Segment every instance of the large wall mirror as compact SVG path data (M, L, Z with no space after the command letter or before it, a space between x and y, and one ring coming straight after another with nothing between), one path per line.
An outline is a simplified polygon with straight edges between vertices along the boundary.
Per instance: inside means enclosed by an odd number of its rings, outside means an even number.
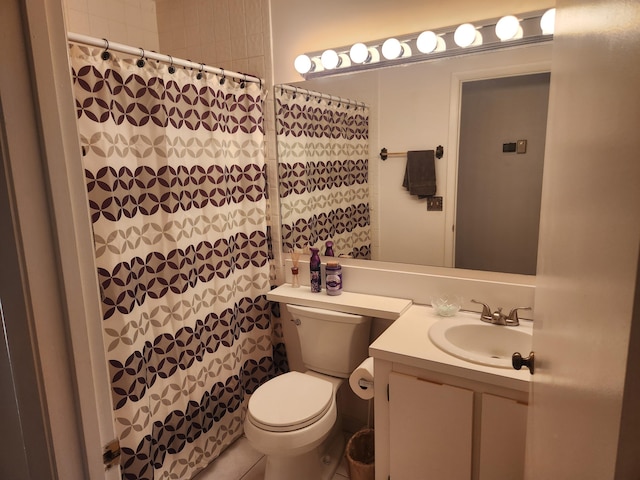
M300 88L364 102L369 106L369 157L368 164L371 234L371 259L386 262L527 274L535 274L535 258L529 257L515 266L513 259L504 261L506 244L512 251L508 258L523 258L525 249L536 256L549 75L551 56L551 43L544 43L390 68L318 78L291 84ZM439 145L444 146L444 157L435 160L437 197L442 197L442 210L427 209L427 199L410 194L403 186L407 151L435 149ZM529 78L535 85L532 91L524 94L529 103L543 107L533 112L528 104L511 96L521 90L523 79ZM489 116L478 95L497 88L497 100L488 100L497 107ZM479 127L497 123L500 111L507 113L506 124L491 133ZM500 216L502 209L528 220L526 228ZM469 203L482 210L492 220L488 224L478 212L466 213ZM478 166L478 157L485 157L501 166L499 173L494 165ZM510 152L512 143L521 148L521 140L526 140L526 153ZM379 153L382 148L400 155L381 160ZM498 261L490 261L487 253L493 249L497 253ZM458 226L462 213L466 215L465 223ZM502 200L493 198L499 193L506 195ZM469 197L475 189L480 197Z

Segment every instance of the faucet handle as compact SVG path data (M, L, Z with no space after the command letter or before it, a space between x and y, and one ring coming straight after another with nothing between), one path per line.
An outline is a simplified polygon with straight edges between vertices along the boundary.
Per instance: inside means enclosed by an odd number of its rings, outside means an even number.
M492 322L492 312L490 307L486 304L482 302L473 299L469 300L473 303L479 304L483 306L483 309L481 315L481 319L484 321Z
M512 309L507 317L507 322L508 320L509 325L513 325L515 326L519 325L518 309L519 310L532 310L532 307L517 307Z

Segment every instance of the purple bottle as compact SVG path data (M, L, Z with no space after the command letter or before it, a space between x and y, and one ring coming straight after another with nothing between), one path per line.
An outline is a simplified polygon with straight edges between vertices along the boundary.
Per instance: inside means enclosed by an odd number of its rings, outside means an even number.
M334 256L333 246L333 242L331 241L327 241L325 245L326 247L324 256Z
M319 255L319 250L316 248L310 248L311 253L310 264L310 278L311 292L316 293L322 292L321 291L322 284L321 279L321 261Z

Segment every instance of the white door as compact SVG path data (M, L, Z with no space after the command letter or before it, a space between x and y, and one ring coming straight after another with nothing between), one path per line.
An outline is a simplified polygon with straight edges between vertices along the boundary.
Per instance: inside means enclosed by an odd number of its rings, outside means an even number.
M528 479L621 479L640 478L637 450L640 420L636 412L639 401L637 365L629 364L629 379L625 379L627 364L640 350L637 339L629 351L632 320L638 322L640 297L636 289L640 235L640 87L640 2L609 0L590 2L574 0L558 0L551 81L547 144L544 172L538 270L536 293L534 343L537 365L530 402L528 425L526 472Z

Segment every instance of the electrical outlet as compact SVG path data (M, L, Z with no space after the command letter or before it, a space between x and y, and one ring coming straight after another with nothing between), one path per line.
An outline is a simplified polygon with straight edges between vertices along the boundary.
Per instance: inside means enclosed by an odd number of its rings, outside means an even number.
M443 209L443 197L439 196L432 196L427 198L427 210L430 211L442 211Z

